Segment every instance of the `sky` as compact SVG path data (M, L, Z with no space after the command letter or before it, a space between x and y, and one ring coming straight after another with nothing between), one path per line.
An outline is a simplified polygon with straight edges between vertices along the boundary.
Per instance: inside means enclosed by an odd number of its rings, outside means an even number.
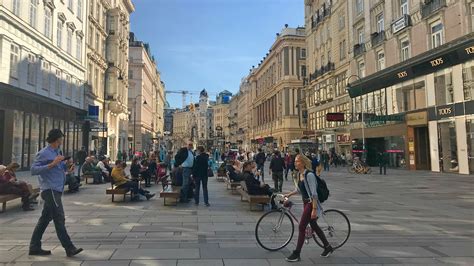
M163 81L167 90L185 90L198 93L205 88L208 92L211 100L215 100L217 93L226 89L234 93L238 91L241 79L247 75L252 65L257 66L259 62L266 54L275 40L276 34L287 24L291 27L304 26L304 0L133 0L135 7L135 12L131 14L131 30L139 40L150 43L151 51L155 58ZM167 99L172 107L182 108L182 96L178 94L167 94ZM187 97L187 102L197 102L199 95L192 95Z

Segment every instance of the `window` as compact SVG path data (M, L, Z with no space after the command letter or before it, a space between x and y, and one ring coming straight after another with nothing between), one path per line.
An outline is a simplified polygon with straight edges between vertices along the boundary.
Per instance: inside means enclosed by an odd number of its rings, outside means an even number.
M63 23L62 21L58 21L57 24L57 46L60 48L62 48L62 43L63 27Z
M462 73L463 81L463 88L464 100L467 101L474 100L474 62L470 61L470 62L463 64L463 75Z
M71 56L72 54L72 30L68 29L67 32L67 54L68 52Z
M20 16L20 4L21 0L13 0L12 9L12 11L16 16Z
M408 5L408 0L400 0L400 11L402 16L404 15L408 15L409 12L408 7L409 3Z
M45 61L43 61L42 64L42 89L47 90L49 90L50 83L49 78L50 66L49 62Z
M302 66L301 67L301 75L302 77L306 77L306 66L304 65Z
M11 44L10 59L10 76L14 78L18 78L19 60L19 46L14 44Z
M61 95L61 72L58 68L56 71L55 79L56 77L55 84L55 94L57 95Z
M331 62L331 52L332 51L328 50L327 55L327 61L328 63Z
M384 31L384 17L383 13L381 13L376 16L376 31L380 33L380 32Z
M346 51L346 43L344 39L341 43L340 41L339 47L340 59L341 60L345 59Z
M47 38L51 38L51 30L52 18L51 20L52 13L49 7L47 7L45 8L44 21L44 34Z
M72 88L73 84L71 80L71 76L67 75L66 78L66 90L67 88L66 93L66 97L67 99L71 99L72 97Z
M68 7L72 12L73 10L73 0L68 0Z
M27 75L27 80L28 84L33 85L37 84L36 83L36 59L35 55L31 54L28 55Z
M365 65L364 61L359 61L358 64L358 76L361 78L365 77Z
M452 79L452 75L451 70L447 69L446 70L442 70L435 73L434 82L435 93L436 103L437 106L453 103L454 99L454 93Z
M357 14L361 14L363 10L363 0L356 0L356 12Z
M338 25L339 32L340 31L343 29L344 29L345 25L345 15L342 12L339 16Z
M94 28L92 26L89 26L88 39L88 44L91 48L93 44L93 40Z
M79 80L76 80L75 93L74 99L76 103L80 102L81 97L80 93L81 89L81 85Z
M81 60L82 56L82 38L80 36L76 36L76 58L79 60Z
M83 1L81 0L77 0L77 18L82 21L82 17Z
M400 40L400 49L401 61L404 61L410 58L409 41L407 38Z
M358 44L362 44L360 45L364 44L364 28L362 27L360 28L358 28L357 31L357 38Z
M377 53L377 70L379 71L385 68L385 56L383 51L381 51Z
M30 0L30 6L29 19L29 23L32 27L36 28L37 20L36 22L37 16L37 0Z
M432 24L431 25L431 47L432 49L437 47L443 44L443 26L441 22L438 21Z
M130 70L128 72L128 77L129 79L133 79L133 72L134 71Z
M301 51L301 56L299 57L303 58L306 58L306 49L302 48Z

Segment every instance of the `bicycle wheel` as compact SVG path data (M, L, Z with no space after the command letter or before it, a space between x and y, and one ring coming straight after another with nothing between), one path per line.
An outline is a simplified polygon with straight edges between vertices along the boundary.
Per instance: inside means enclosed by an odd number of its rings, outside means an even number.
M366 167L366 174L371 174L372 173L372 169L370 167Z
M281 249L285 247L291 240L293 236L294 232L294 223L290 216L285 212L281 210L273 210L264 214L259 220L256 225L255 232L256 239L259 245L263 248L270 251L276 251Z
M351 228L349 220L346 215L342 212L338 210L331 209L324 211L324 215L318 219L318 224L324 233L328 241L334 249L342 247L347 241L349 237L351 232ZM318 239L316 235L313 231L313 238L320 247L324 248L324 246L319 238Z

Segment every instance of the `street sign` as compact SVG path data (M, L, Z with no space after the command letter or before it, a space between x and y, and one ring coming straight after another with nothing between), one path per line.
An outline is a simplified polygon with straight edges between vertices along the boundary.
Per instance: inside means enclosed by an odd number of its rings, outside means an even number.
M107 132L108 128L105 128L105 129L102 127L93 127L95 128L90 128L90 132Z

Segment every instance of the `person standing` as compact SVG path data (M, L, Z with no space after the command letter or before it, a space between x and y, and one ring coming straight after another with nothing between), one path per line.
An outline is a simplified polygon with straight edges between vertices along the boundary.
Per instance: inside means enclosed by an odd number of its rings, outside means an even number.
M182 147L177 153L175 157L175 162L174 166L176 167L181 166L183 171L183 179L181 191L181 197L180 202L182 203L191 201L188 199L189 189L189 185L193 167L194 163L193 142L189 141L188 140L187 147Z
M275 151L270 163L270 172L272 176L273 182L274 180L274 188L275 192L280 192L282 191L283 179L283 173L286 168L284 159L282 158L280 153L279 151Z
M128 155L127 154L126 150L123 150L122 153L122 159L124 163L126 163Z
M383 169L383 174L386 175L386 168L387 162L386 157L387 157L385 153L383 152L379 152L377 155L377 163L379 166L380 171L380 175L382 175L382 171Z
M42 149L37 153L34 161L31 167L31 173L34 175L39 175L39 182L41 194L44 204L42 213L33 232L29 248L29 255L50 255L51 251L42 249L41 240L44 233L50 221L53 220L56 233L68 257L74 256L83 251L83 249L75 247L68 234L65 225L65 216L62 201L62 195L64 190L66 166L65 158L59 148L63 141L64 135L59 129L52 129L48 134L47 138L48 146Z
M305 240L307 225L309 224L314 231L321 240L324 245L324 250L321 256L323 257L327 257L334 251L327 239L324 233L318 225L317 222L317 218L322 214L322 208L317 196L317 179L314 173L311 171L312 163L310 159L303 155L298 155L295 162L295 166L298 171L295 180L296 190L285 195L288 198L296 194L301 193L303 204L303 211L299 225L299 233L296 248L289 257L285 258L287 262L296 262L301 260L300 255L303 244Z
M324 169L325 171L329 171L329 153L328 155L327 151L323 151L322 155L321 156L321 160L323 164Z
M195 201L195 205L199 205L200 191L200 187L202 182L203 194L204 202L206 206L210 206L208 198L208 190L207 186L208 180L209 155L205 151L203 146L198 146L197 149L198 155L196 156L193 168L193 175L195 183L195 192L194 197Z
M80 179L81 172L81 168L82 166L85 162L87 156L87 152L84 146L83 147L82 145L81 150L78 151L76 155L77 159L78 167L78 176Z
M264 166L266 159L266 155L260 147L257 154L255 157L255 161L257 165L257 171L258 171L261 173L257 176L258 180L261 178L262 178L262 182L264 182Z

